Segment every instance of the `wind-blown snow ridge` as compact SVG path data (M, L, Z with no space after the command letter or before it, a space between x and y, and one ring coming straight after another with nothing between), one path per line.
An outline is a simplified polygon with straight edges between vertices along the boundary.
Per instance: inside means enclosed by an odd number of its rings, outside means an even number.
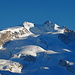
M3 75L7 74L7 75L11 74L10 75L16 74L15 75L46 75L74 75L75 73L75 46L75 32L71 30L70 30L64 26L60 27L60 26L49 21L46 21L44 24L40 25L28 22L25 21L22 25L17 26L8 28L5 29L0 31L0 74Z

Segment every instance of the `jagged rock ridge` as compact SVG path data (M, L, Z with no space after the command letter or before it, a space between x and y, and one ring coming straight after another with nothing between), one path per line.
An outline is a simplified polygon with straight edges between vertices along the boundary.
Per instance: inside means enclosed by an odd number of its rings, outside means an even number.
M26 34L30 33L30 31L25 27L29 27L31 26L25 26L28 24L29 25L29 23L28 22L24 22L22 26L18 26L10 28L8 28L4 30L0 31L0 46L1 46L6 42L10 41L16 38L18 38L23 35Z

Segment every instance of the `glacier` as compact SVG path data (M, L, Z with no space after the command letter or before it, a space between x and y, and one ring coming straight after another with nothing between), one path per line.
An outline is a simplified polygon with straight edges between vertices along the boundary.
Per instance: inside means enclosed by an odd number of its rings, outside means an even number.
M26 22L26 21L20 25L13 27L7 28L0 31L0 75L6 75L4 74L11 75L47 75L74 75L75 73L75 46L74 48L75 42L75 31L73 31L64 26L60 26L49 21L47 21L41 25L32 23L30 22Z

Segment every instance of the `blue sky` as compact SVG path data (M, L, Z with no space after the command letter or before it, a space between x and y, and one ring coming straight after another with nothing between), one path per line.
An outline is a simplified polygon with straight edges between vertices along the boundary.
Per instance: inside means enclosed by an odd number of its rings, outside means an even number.
M52 22L57 24L61 26L67 26L69 29L74 30L75 30L75 0L0 0L0 29L1 29L14 26L18 25L24 22L25 21L33 22L34 23L39 24L43 24L45 21L50 20Z

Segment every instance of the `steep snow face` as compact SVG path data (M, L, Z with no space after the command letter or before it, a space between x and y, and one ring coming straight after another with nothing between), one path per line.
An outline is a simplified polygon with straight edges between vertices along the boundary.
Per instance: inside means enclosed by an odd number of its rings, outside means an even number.
M49 21L46 21L44 24L40 25L27 22L24 22L23 25L13 27L5 29L5 30L0 31L0 48L1 46L0 53L0 74L5 75L5 74L10 75L14 75L12 74L19 75L50 75L74 75L75 73L75 46L75 42L74 40L75 36L75 32L65 28L66 27L60 27L60 26Z
M61 27L56 24L53 23L49 21L46 21L44 24L45 28L50 31L55 32L57 33L55 34L60 33L64 33L64 27Z
M61 27L56 24L53 23L49 21L46 21L44 24L40 25L35 24L35 26L31 28L30 29L31 32L35 35L48 34L49 33L53 34L57 34L64 33L64 27Z
M50 22L51 21L47 21L44 23L44 27L45 26L47 30L53 31L55 26L56 25Z
M55 25L54 29L58 31L60 33L64 33L64 27L61 27L56 24Z

